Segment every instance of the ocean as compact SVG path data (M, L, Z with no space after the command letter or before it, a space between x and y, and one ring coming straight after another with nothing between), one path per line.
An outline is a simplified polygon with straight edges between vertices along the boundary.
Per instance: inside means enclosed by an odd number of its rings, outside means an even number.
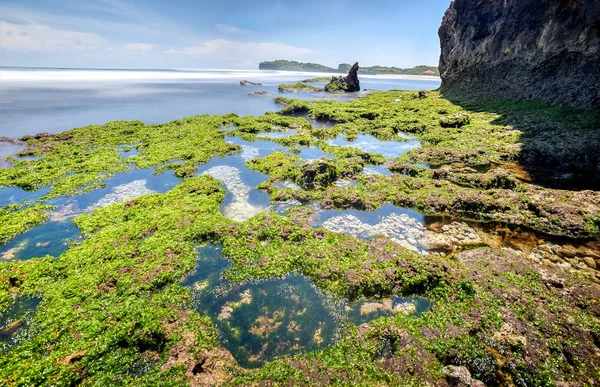
M139 120L148 124L165 122L191 115L235 113L239 115L261 115L268 111L277 111L280 107L273 102L274 96L248 96L251 92L266 91L275 95L307 99L317 98L352 99L356 94L335 95L324 93L280 93L276 87L282 83L293 83L303 79L333 75L317 73L247 70L189 70L127 70L0 67L0 136L15 137L42 132L56 133L77 127L117 120ZM410 90L435 89L441 84L438 78L371 76L360 75L361 87L375 90L406 89ZM244 79L264 84L262 86L240 86L239 81Z

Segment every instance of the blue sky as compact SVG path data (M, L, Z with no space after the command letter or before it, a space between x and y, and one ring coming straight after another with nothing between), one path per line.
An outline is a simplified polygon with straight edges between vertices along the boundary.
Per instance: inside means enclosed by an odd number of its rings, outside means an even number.
M338 63L358 61L362 66L381 65L408 67L420 64L437 65L439 54L438 26L450 0L363 0L357 1L297 0L220 0L216 1L200 0L62 0L58 1L30 0L0 1L0 65L11 66L137 68L234 68L255 69L262 60L284 59L317 62L335 67Z

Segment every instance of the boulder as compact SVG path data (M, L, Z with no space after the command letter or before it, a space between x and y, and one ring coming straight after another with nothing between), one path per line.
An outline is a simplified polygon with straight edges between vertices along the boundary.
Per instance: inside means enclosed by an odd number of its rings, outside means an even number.
M439 32L441 51L439 67L442 81L441 90L444 96L476 99L487 98L505 98L542 101L546 103L588 108L600 106L600 22L600 0L579 0L575 1L557 0L454 0L444 15Z
M359 66L357 61L350 69L347 76L333 76L329 82L325 87L325 90L329 92L355 92L360 91L360 85L358 77Z

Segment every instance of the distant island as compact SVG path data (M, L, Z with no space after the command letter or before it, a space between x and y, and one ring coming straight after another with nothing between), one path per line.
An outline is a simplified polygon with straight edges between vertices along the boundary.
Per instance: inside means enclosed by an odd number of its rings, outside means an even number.
M266 70L298 71L311 72L347 73L351 67L351 64L345 63L339 64L337 69L332 68L327 66L315 63L283 60L276 60L274 61L264 61L259 64L259 70ZM439 69L435 66L421 65L406 69L395 67L376 66L366 67L360 67L361 74L390 74L413 75L424 75L439 76Z

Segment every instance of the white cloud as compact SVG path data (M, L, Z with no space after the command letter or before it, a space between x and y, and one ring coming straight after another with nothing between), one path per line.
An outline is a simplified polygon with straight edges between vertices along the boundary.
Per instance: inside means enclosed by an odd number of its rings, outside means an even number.
M143 52L150 51L154 48L154 44L144 43L129 43L123 47L124 50L133 51Z
M95 50L99 47L105 45L105 41L98 35L94 33L63 30L40 24L16 24L4 21L0 21L0 48L18 51L46 51L69 50Z
M223 39L215 39L206 42L202 45L198 46L193 46L181 49L172 49L165 52L169 54L180 54L204 56L209 56L214 59L254 60L252 59L263 60L273 58L293 58L311 53L311 50L307 48L302 48L284 44L268 42L264 43L248 42L240 42Z
M238 28L238 27L222 24L216 24L215 26L218 32L225 34L242 34L250 32L250 30Z

